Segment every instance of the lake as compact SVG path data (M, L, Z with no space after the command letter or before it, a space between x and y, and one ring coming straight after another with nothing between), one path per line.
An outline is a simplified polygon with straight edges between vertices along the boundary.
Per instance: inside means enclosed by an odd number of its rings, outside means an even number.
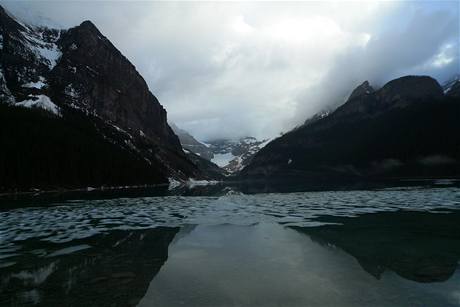
M460 306L460 275L457 269L460 257L460 188L454 184L325 191L245 194L231 187L221 187L218 193L153 194L136 192L125 195L84 196L60 197L34 197L24 200L3 200L0 215L0 306L320 306Z

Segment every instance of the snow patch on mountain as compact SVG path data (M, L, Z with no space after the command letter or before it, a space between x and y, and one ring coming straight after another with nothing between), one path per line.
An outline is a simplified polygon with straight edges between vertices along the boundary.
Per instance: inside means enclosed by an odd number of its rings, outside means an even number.
M173 190L183 185L183 183L171 177L169 179L168 177L169 184L168 186L168 190Z
M58 116L61 116L60 108L55 104L54 104L48 96L44 95L34 95L30 97L32 99L28 99L14 104L15 106L29 108L40 108L52 113Z
M37 29L37 31L31 31L27 28L30 31L25 31L21 32L27 42L28 48L38 56L42 58L49 68L50 70L54 68L57 63L62 55L62 53L59 48L55 42L59 39L59 35L54 38L52 42L48 42L44 40L42 32Z
M211 161L231 173L234 173L244 168L258 151L265 146L272 140L268 139L264 140L259 140L253 137L246 137L236 140L218 140L205 142L209 145L209 149L214 153L214 157Z
M235 157L231 152L227 152L229 153L219 154L214 154L214 156L211 160L211 162L215 163L217 165L222 168L228 165Z
M77 98L79 97L78 92L72 85L73 84L68 84L65 88L64 93L69 96L73 98Z
M28 88L32 88L41 89L45 86L46 86L46 81L44 77L40 76L38 81L34 82L30 82L23 85L22 87Z
M458 82L460 82L460 74L457 74L443 84L442 86L444 94L448 94L452 89L454 85Z

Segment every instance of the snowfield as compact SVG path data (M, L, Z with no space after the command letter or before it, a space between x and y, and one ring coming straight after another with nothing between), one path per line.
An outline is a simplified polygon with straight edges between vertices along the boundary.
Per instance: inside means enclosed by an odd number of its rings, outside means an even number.
M220 167L224 167L228 165L230 161L231 161L236 157L230 152L223 154L214 154L214 158L211 159L211 161Z
M21 32L27 42L27 47L38 56L42 58L50 70L54 68L61 57L62 53L59 48L55 42L47 42L43 40L43 33L33 33L27 26L28 31ZM56 42L59 38L59 36L55 38ZM42 37L38 37L39 34Z
M45 78L41 77L40 76L39 81L35 82L30 82L23 85L22 87L28 88L32 88L41 89L46 85L46 82Z
M60 108L55 104L54 104L48 96L44 95L35 95L31 97L34 99L30 99L15 103L15 106L29 108L40 108L52 113L58 116L61 116Z

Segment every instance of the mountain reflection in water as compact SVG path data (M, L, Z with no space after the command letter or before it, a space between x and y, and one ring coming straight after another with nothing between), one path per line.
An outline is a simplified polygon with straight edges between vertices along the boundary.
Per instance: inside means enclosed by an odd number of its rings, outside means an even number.
M17 265L0 270L1 274L0 285L0 306L24 306L29 305L52 306L135 306L144 295L148 284L152 280L168 257L168 246L178 231L178 228L159 227L154 229L125 231L114 231L81 240L76 240L69 244L44 244L40 242L31 240L24 245L25 250L21 250Z
M460 253L450 244L459 244L457 231L453 236L457 238L447 239L434 245L430 241L423 247L424 233L418 239L416 228L407 242L404 238L407 228L393 231L391 236L386 236L380 239L377 231L367 234L370 240L374 234L375 241L358 239L346 234L342 242L350 248L346 249L325 240L319 244L317 235L305 236L309 230L286 227L272 223L261 223L249 226L221 225L198 226L171 245L169 258L157 276L152 281L145 296L140 302L139 306L325 306L458 306L460 302L460 274L454 272ZM380 272L379 279L375 278L375 273L367 268L363 270L360 255L352 254L355 250L367 252L368 259L376 266L383 267L390 260L393 264L386 273ZM440 249L427 255L423 253L435 247ZM388 256L383 250L393 244ZM435 231L431 239L442 234ZM323 231L332 226L322 226ZM450 229L444 229L454 231L458 225ZM384 240L386 245L378 246ZM418 283L416 277L425 283ZM441 280L445 282L426 283ZM457 225L460 220L456 213ZM394 257L382 263L388 257ZM410 218L411 212L406 217ZM412 217L417 218L417 213Z
M321 244L336 246L356 258L365 271L366 271L380 280L385 270L390 270L407 279L419 282L436 282L448 280L455 273L460 257L460 212L446 212L439 214L423 212L403 212L384 212L362 215L356 218L344 217L323 217L318 220L341 225L326 225L308 228L294 227L298 231L306 234L313 240Z

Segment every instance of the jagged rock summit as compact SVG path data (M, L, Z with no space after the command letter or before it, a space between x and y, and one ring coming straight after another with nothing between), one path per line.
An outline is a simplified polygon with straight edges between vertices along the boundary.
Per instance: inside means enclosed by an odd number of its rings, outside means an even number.
M159 103L157 99L149 90L147 84L135 68L113 45L108 39L103 36L92 22L86 20L80 25L65 32L59 41L63 54L58 64L54 69L52 82L59 91L58 95L65 95L66 101L76 107L94 112L104 118L116 123L120 128L141 131L148 137L162 144L180 150L180 142L167 123L165 110Z
M435 79L428 76L404 76L388 82L383 88L378 91L378 95L381 101L385 104L391 105L393 107L398 107L405 106L414 101L430 101L434 99L440 99L443 95L443 91L441 86Z
M354 89L349 98L349 100L354 99L355 99L364 95L368 95L374 93L374 89L370 85L368 81L366 81L364 82L356 88Z
M436 80L427 76L405 76L400 78L392 80L376 91L371 87L368 81L366 81L355 89L353 91L347 101L334 112L336 117L353 115L356 116L374 116L393 108L404 108L415 102L419 103L439 99L444 96L442 88Z

